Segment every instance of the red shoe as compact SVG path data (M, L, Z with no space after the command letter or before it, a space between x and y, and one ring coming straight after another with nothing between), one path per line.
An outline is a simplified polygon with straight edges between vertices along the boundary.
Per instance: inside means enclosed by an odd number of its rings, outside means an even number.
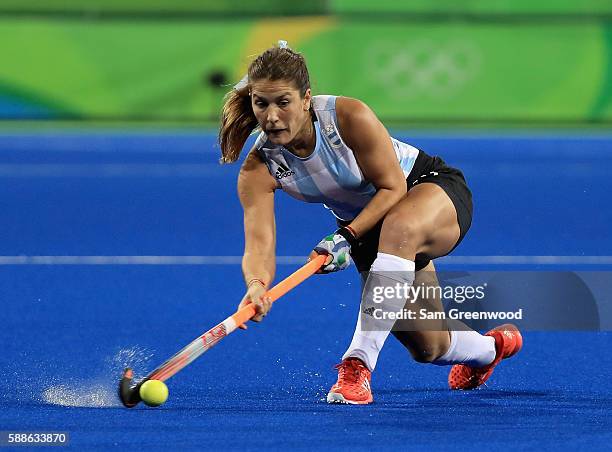
M505 324L492 329L484 335L490 336L495 339L496 356L493 362L483 367L475 368L462 364L457 364L452 367L448 377L448 382L451 389L471 390L485 383L492 373L496 365L503 359L509 358L516 354L522 347L523 339L517 327L511 324Z
M338 370L338 380L332 387L327 396L327 403L368 404L373 402L373 398L370 385L371 379L371 372L359 358L347 358L334 367Z

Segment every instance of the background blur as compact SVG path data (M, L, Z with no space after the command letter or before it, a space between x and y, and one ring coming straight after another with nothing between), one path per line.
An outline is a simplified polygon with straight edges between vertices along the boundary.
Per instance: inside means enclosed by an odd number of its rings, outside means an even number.
M611 123L612 115L612 2L604 0L473 0L469 1L321 0L310 1L266 0L246 2L235 0L1 0L0 5L0 119L77 119L104 121L184 121L210 125L216 123L221 99L228 86L240 79L252 57L282 38L307 57L315 93L332 93L360 98L370 104L383 120L401 124L438 123Z

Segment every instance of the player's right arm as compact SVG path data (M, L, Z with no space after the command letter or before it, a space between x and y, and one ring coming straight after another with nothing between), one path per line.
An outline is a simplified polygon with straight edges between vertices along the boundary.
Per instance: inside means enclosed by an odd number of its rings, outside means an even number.
M253 148L249 153L243 164L238 177L238 194L243 209L244 217L245 248L242 263L242 268L245 281L247 285L247 291L240 304L239 309L248 303L255 303L258 314L251 320L261 321L270 309L271 301L262 298L274 278L275 270L275 228L274 205L274 192L277 186L276 181L270 174L266 165Z

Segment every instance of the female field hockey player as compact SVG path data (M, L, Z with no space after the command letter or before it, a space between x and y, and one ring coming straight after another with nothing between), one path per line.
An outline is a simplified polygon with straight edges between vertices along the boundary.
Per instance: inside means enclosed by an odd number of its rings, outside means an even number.
M247 75L226 97L219 136L223 163L236 162L249 135L259 126L261 133L244 161L238 179L239 197L244 210L245 248L242 265L247 291L239 306L254 302L258 313L252 320L260 322L270 309L271 302L262 297L275 274L275 246L274 191L280 189L301 201L323 203L336 216L339 228L321 240L312 252L329 256L320 273L334 272L348 268L351 257L360 273L366 276L360 309L353 338L338 367L338 379L328 393L327 402L366 404L373 401L370 383L379 353L395 322L391 316L373 316L371 306L379 306L374 298L377 288L425 282L435 270L432 259L448 254L460 243L470 227L472 215L471 194L460 171L447 165L440 159L392 138L373 112L361 101L350 98L311 94L309 75L304 58L280 41L279 46L266 50L251 63ZM416 361L438 365L453 365L448 378L451 389L473 389L484 383L501 360L515 354L522 346L522 337L514 325L502 325L482 335L468 328L449 328L444 321L441 328L406 328L392 333L409 351ZM381 309L399 312L406 302L405 297L385 298ZM436 300L433 310L441 310L440 300Z

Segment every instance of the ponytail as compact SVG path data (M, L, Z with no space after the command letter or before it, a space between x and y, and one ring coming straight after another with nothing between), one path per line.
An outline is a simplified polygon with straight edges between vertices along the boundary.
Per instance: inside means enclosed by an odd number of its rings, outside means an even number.
M219 141L221 149L221 164L236 162L244 145L249 136L258 125L257 120L252 110L248 87L245 86L238 89L232 89L225 97L225 102L222 110L221 125L219 132Z

